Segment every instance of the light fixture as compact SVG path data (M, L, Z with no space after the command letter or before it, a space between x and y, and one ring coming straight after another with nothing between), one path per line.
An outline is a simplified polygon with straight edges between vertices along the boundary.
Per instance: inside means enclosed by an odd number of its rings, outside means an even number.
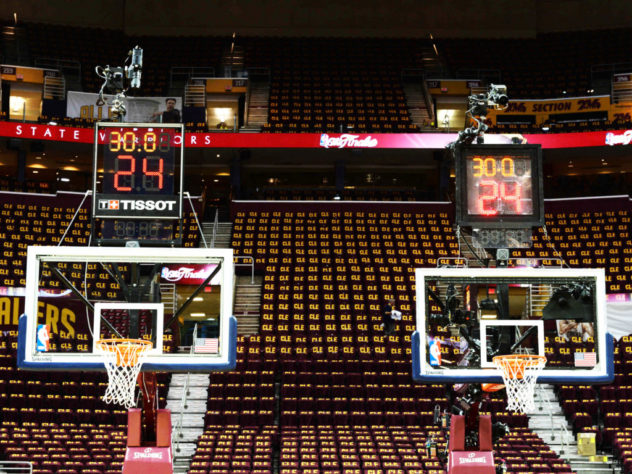
M219 153L215 156L218 158L220 158L220 154Z
M69 178L65 177L61 177L60 180L62 182L69 182L70 180Z
M24 110L25 105L26 101L23 97L17 96L11 96L10 99L10 107L11 111L16 112L20 112Z
M341 196L337 193L338 194L334 195L333 200L341 200Z
M31 172L33 172L33 174L38 174L39 172L39 171L35 169Z
M219 179L214 179L213 182L218 183L219 181Z
M43 158L40 156L36 156L35 158L36 160L40 160ZM603 162L603 159L602 160Z
M544 130L545 132L550 130L550 125L548 123L544 123L541 128L542 128L543 132Z
M232 113L232 109L230 108L214 108L214 113L219 122L225 122L229 119L231 118Z

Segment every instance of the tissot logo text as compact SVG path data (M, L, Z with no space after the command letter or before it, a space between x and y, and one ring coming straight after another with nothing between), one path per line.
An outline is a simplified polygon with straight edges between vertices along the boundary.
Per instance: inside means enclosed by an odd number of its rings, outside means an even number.
M98 205L98 209L103 210L143 211L172 211L176 208L177 200L150 200L138 199L116 200L112 200L100 199Z

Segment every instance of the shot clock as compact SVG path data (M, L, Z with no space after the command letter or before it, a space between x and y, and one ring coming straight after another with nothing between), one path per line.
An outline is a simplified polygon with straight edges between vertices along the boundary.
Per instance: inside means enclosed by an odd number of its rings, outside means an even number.
M544 225L541 161L541 150L539 145L462 145L456 148L456 211L457 223L478 228L515 228Z
M100 220L101 239L105 241L148 240L154 241L169 240L173 234L176 222L182 217L183 126L179 124L146 124L98 123L95 129L95 139L93 189L93 217Z

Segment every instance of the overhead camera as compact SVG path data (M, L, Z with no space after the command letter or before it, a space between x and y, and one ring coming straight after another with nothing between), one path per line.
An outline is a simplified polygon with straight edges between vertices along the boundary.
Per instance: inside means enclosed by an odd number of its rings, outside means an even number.
M143 63L143 49L136 45L132 50L129 51L123 67L96 66L95 70L97 75L104 80L100 90L96 105L101 106L106 105L106 100L104 96L105 90L116 95L111 104L112 114L116 120L122 121L126 113L125 102L124 103L125 93L130 89L136 89L140 88Z
M507 95L507 87L504 85L499 85L491 84L490 89L488 93L488 100L489 104L497 108L503 109L508 106L509 99Z
M143 50L139 46L135 46L129 54L131 54L131 64L125 68L126 76L129 80L130 88L135 89L140 88L141 84L141 78L143 63Z
M488 91L484 93L472 95L468 96L468 109L465 114L470 117L475 124L459 132L457 141L448 146L453 149L456 144L470 144L476 139L476 143L484 143L483 134L489 128L485 121L488 110L491 107L497 110L503 110L507 108L509 100L507 93L507 86L500 84L491 84Z

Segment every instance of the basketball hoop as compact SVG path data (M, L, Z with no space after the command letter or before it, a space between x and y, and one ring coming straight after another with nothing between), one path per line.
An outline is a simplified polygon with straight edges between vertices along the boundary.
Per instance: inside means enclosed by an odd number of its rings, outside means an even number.
M135 406L134 396L137 378L147 351L152 347L152 342L139 339L100 339L96 345L98 350L102 353L109 380L108 386L102 399L107 403L115 403L130 408Z
M496 368L502 371L503 381L506 387L507 396L508 402L507 406L508 410L524 413L535 411L534 400L534 390L535 384L540 373L543 369L546 363L546 357L544 356L525 354L511 354L493 357L493 362Z

